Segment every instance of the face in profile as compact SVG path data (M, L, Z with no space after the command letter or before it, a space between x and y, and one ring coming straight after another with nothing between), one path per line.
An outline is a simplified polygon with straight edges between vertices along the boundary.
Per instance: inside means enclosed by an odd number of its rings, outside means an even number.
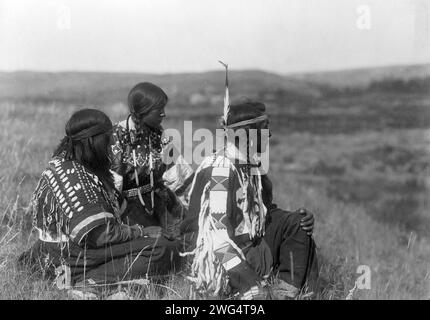
M149 113L144 115L144 116L139 117L138 115L133 115L133 120L135 123L136 127L138 130L144 126L145 125L146 125L153 128L158 128L161 124L163 120L166 115L164 110L164 106L152 109Z

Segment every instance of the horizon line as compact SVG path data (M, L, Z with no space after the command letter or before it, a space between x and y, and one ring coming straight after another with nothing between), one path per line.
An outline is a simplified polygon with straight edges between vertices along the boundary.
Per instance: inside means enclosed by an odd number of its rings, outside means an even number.
M430 60L429 62L415 63L406 63L366 66L356 66L348 68L340 68L316 70L312 70L294 71L282 73L269 70L256 68L236 69L230 69L230 72L237 72L254 71L275 74L281 76L288 76L312 74L357 71L369 69L394 68L397 67L409 67L430 66ZM53 70L31 69L26 69L4 70L0 69L0 73L59 73L90 73L97 74L95 73L114 74L142 74L159 76L168 75L191 74L201 74L215 72L225 72L222 70L209 69L202 71L189 71L167 72L156 72L134 71L122 71L102 70L64 69L52 71Z

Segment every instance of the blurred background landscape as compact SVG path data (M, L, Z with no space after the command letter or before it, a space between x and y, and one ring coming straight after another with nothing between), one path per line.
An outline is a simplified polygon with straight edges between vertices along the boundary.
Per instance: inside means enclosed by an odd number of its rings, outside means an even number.
M315 238L317 242L323 283L318 299L344 299L355 285L357 265L368 265L372 271L372 289L354 291L354 298L381 299L430 299L430 197L430 65L411 65L315 73L277 74L256 70L230 71L230 91L232 103L245 98L260 100L266 104L273 136L270 141L270 176L274 182L275 201L281 207L294 210L303 205L315 212L316 220ZM127 117L126 98L129 91L137 82L150 81L162 87L170 97L164 127L182 129L184 120L193 120L193 129L204 128L216 130L224 92L224 73L220 71L193 73L163 74L74 72L21 72L0 73L0 240L0 298L62 298L61 294L46 288L47 283L30 281L13 267L13 258L31 243L31 217L28 208L30 196L54 148L63 136L65 123L71 114L79 108L94 107L102 109L116 122Z

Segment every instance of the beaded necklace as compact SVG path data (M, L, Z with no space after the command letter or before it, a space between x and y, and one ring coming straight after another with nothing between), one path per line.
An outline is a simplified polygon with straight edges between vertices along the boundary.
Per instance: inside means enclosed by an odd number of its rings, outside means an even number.
M142 146L149 152L154 151L158 153L162 152L163 143L162 138L162 131L160 130L149 128L146 124L140 132L136 129L131 132L129 122L131 117L131 113L127 118L126 123L126 142L134 148L138 146Z

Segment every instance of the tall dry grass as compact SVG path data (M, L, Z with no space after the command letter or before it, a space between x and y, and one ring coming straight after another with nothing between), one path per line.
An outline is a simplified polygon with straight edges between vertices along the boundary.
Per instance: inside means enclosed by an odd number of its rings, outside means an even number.
M322 286L316 297L320 299L346 299L359 275L356 273L358 265L368 265L371 270L371 290L354 290L352 297L356 299L430 299L430 240L425 237L419 237L394 225L375 221L367 210L366 205L352 204L329 198L324 184L303 184L299 178L286 169L284 155L288 145L281 140L273 147L271 161L271 175L274 182L275 198L280 206L286 209L294 209L304 206L312 210L316 217L316 229L314 234L318 248ZM64 134L64 124L71 114L78 106L43 106L2 104L0 116L0 160L0 299L68 299L66 292L58 290L51 282L43 280L37 275L25 270L18 269L14 263L18 255L32 244L34 238L31 234L31 218L28 211L28 201L41 172L49 159L53 149ZM172 274L165 282L153 282L143 286L128 285L122 288L138 299L184 299L195 298L190 289L189 285L179 274ZM124 110L117 106L103 109L117 121L126 114ZM170 119L167 126L179 126L179 119ZM309 139L303 134L300 143L305 145ZM200 123L200 128L206 124Z

